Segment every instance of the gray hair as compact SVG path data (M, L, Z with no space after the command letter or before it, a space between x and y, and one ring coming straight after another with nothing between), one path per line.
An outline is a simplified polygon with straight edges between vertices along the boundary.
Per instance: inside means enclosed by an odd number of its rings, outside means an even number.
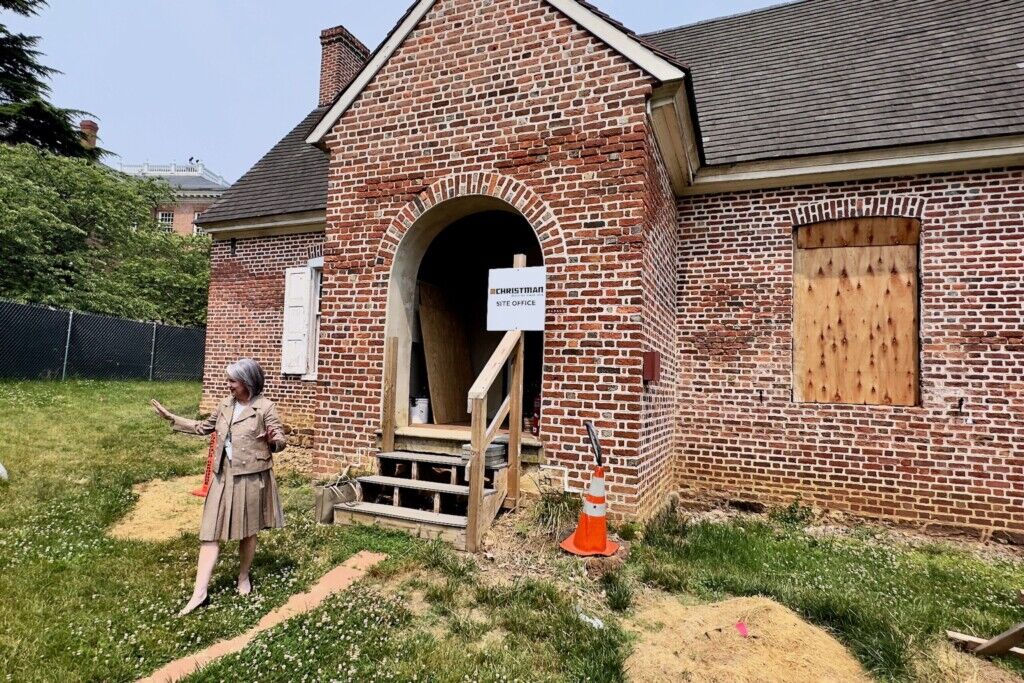
M255 398L261 394L263 390L265 382L265 377L263 369L255 360L248 358L243 358L230 365L226 368L226 373L228 377L245 385L249 391L250 398Z

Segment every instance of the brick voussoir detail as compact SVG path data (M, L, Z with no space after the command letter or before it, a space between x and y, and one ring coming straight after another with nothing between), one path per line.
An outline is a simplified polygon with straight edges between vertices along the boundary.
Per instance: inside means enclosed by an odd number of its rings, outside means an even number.
M926 198L914 196L889 196L887 197L851 197L831 199L812 203L790 209L790 219L794 227L820 222L852 218L889 216L921 219L924 215L926 204Z

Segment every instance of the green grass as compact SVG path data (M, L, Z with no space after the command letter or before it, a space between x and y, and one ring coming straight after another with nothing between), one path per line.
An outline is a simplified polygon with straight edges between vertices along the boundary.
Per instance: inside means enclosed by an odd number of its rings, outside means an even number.
M174 616L191 592L198 541L194 532L162 544L110 539L104 531L134 504L133 483L202 472L205 441L171 433L166 423L154 417L147 401L154 397L179 414L196 414L200 391L197 383L77 382L0 382L0 459L10 472L10 482L0 488L0 667L13 680L132 680L175 658L254 625L262 615L360 549L378 550L400 556L414 545L406 536L350 527L324 527L312 523L310 483L298 477L282 477L280 481L288 528L262 534L253 570L257 593L251 600L236 596L237 544L226 544L211 586L212 606L185 620Z
M731 595L766 595L788 606L812 622L830 628L879 679L907 680L913 677L913 659L950 629L977 634L993 635L1024 619L1024 609L1015 603L1016 590L1024 586L1024 566L1019 562L981 559L960 549L938 545L915 548L882 540L834 537L814 538L798 526L799 508L777 514L783 524L736 521L720 524L705 522L687 524L671 511L654 520L645 530L644 543L635 545L630 568L646 582L668 590L694 593L709 600ZM1004 658L1001 665L1022 670L1021 666Z
M551 583L524 579L503 587L485 583L470 563L460 560L448 547L433 542L419 546L405 558L408 566L432 570L432 578L410 577L397 592L388 593L373 585L362 585L329 599L324 605L260 636L244 650L218 661L188 679L192 683L228 680L311 681L331 680L372 683L387 681L510 683L514 681L620 683L626 679L623 668L629 645L624 631L607 620L596 626L580 616L592 617ZM402 589L423 591L432 609L425 617L412 614L401 597Z
M474 563L442 544L417 542L402 534L363 527L321 526L312 522L312 491L306 478L279 475L288 528L261 534L253 572L256 595L244 599L234 592L238 544L226 543L211 586L212 605L183 620L174 616L191 592L198 542L194 531L164 544L113 540L104 531L134 505L134 483L202 472L205 440L173 433L151 413L147 400L155 397L180 415L196 414L200 387L195 383L79 382L0 382L0 460L10 469L11 481L0 489L0 679L23 681L128 681L147 674L171 660L248 629L265 614L361 548L389 553L392 559L374 568L371 580L332 597L319 608L267 631L240 653L221 659L191 678L201 681L238 680L465 681L617 682L624 680L623 664L628 653L627 637L611 619L598 628L583 619L578 604L549 583L527 581L501 589L486 589ZM428 615L412 614L402 598L382 586L411 572L425 572L437 578L423 588L432 606Z

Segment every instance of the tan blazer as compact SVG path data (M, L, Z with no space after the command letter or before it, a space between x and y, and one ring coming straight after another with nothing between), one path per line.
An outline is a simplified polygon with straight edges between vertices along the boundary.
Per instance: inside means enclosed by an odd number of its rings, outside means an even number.
M240 414L237 420L230 422L234 412L234 398L230 396L222 400L215 411L205 420L193 420L173 415L172 430L191 434L206 435L216 432L217 440L214 459L214 471L220 473L224 447L230 427L232 447L232 473L236 475L256 473L273 468L272 453L282 451L286 446L283 427L273 403L260 394ZM266 432L268 427L282 438L269 443L259 436Z

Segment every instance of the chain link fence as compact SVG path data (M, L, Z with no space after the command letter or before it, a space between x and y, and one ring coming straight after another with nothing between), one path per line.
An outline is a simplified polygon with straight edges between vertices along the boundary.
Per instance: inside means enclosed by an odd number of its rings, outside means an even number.
M108 379L190 380L202 378L206 329L178 327L100 315L61 310L0 300L0 378L37 379L63 379L69 377Z

